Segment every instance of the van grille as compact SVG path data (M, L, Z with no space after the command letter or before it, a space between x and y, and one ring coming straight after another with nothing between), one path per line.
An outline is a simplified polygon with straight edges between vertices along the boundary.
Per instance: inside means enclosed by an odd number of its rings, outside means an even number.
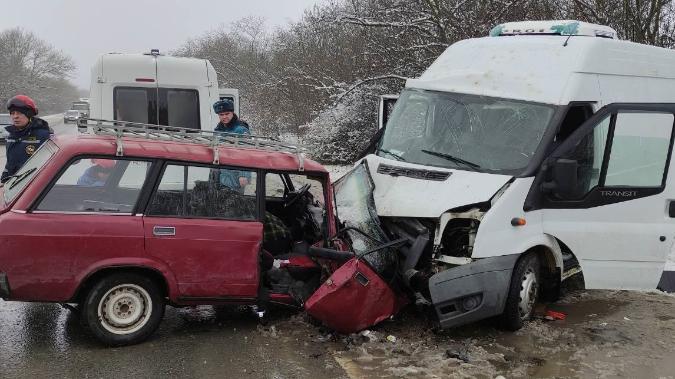
M392 176L403 176L416 179L428 180L437 181L443 181L447 179L451 174L450 172L434 171L430 170L416 169L404 167L398 167L385 164L379 164L377 171L380 174L384 174Z

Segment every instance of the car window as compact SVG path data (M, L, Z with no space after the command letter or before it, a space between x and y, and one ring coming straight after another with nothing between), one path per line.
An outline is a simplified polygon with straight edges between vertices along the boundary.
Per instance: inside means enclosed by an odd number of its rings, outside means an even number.
M256 172L247 170L217 168L201 166L175 165L168 165L165 169L157 189L150 200L146 214L150 216L227 219L234 220L255 220L257 215L256 186ZM247 178L247 185L234 187L222 183L239 182L238 178ZM233 180L223 182L222 178L226 175Z
M14 200L17 195L22 191L39 171L54 155L59 150L55 143L49 140L42 144L40 148L28 159L22 168L5 183L4 187L5 191L3 196L5 204L9 203Z
M321 181L304 175L292 174L285 174L291 181L294 191L297 191L301 188L306 185L310 186L308 190L313 196L313 198L323 204L325 204L323 191L323 187ZM281 174L277 173L268 173L265 177L265 187L266 197L271 198L283 198L288 191L285 186Z
M66 169L36 208L36 211L65 212L106 213L131 214L135 207L146 179L146 174L152 162L146 161L124 160L101 158L77 159ZM126 178L123 186L120 178Z

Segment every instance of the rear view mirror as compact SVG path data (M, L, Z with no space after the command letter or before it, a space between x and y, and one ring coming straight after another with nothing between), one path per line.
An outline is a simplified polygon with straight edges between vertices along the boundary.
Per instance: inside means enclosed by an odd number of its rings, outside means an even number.
M559 158L554 162L550 169L550 176L551 180L546 182L542 186L542 190L546 193L551 193L559 198L566 199L571 199L575 198L578 186L578 164L577 160Z

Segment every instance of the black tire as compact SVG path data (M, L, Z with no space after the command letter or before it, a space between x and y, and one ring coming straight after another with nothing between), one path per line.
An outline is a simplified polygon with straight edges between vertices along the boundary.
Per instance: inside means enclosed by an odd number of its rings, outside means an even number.
M528 254L519 259L514 269L507 297L504 311L501 317L501 324L504 329L514 331L519 329L523 326L524 322L531 319L534 313L536 303L539 297L541 290L541 281L539 261L537 254Z
M93 286L87 295L83 307L82 315L85 324L100 341L107 345L114 346L120 346L136 344L142 342L155 332L163 317L165 306L163 296L157 284L149 278L133 273L117 273L102 278Z

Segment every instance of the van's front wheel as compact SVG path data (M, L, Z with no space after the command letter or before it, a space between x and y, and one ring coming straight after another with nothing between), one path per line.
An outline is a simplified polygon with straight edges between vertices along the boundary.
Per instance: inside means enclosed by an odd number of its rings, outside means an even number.
M130 273L119 273L102 278L89 292L85 301L83 313L86 324L95 336L107 345L118 346L135 344L141 342L150 336L158 327L164 312L164 300L156 283L149 278Z
M540 274L539 261L536 254L528 254L520 259L517 263L514 269L504 311L501 317L501 323L504 328L510 330L518 330L523 326L524 322L532 318L537 300L540 292Z

